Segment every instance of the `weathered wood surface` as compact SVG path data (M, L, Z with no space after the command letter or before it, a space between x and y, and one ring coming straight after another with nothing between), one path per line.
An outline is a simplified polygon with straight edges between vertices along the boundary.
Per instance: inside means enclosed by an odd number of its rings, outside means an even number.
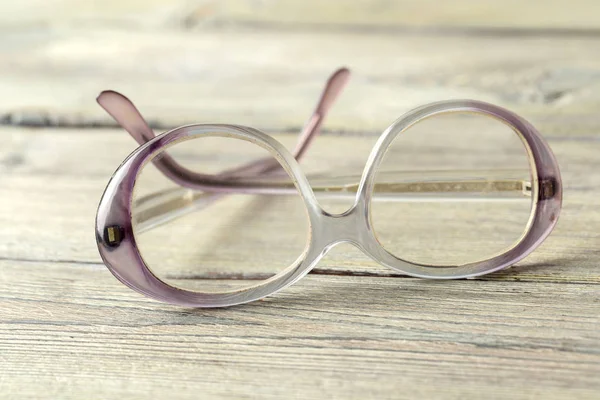
M231 0L227 1L211 0L190 1L176 0L166 2L162 0L107 0L100 3L74 0L24 0L16 2L4 2L0 7L0 23L9 26L54 26L58 24L76 24L111 25L151 28L178 27L188 29L206 26L229 26L274 27L282 30L314 28L318 29L377 30L409 29L414 28L438 30L452 28L459 30L473 28L485 30L504 29L535 33L540 30L549 32L584 33L600 29L600 23L597 17L598 5L594 0L556 0L532 1L506 0L502 2L470 0L457 0L450 2L402 0L393 1L377 0L337 0L329 1L309 0L300 2L292 0Z
M285 292L261 302L220 310L178 309L147 300L116 283L104 268L65 263L39 262L24 263L0 262L4 282L2 293L3 317L0 329L3 398L144 398L148 396L176 398L422 398L597 398L599 368L598 359L598 291L596 285L457 281L445 282L369 277L310 276Z
M600 52L598 3L590 0L534 2L462 0L458 2L343 2L252 2L115 1L95 3L67 0L51 2L28 0L0 4L0 115L2 120L0 162L0 398L335 398L598 398L600 391L600 192ZM334 249L312 273L296 285L261 302L220 310L186 310L145 299L117 282L103 266L96 251L93 227L96 207L110 175L136 145L122 130L94 127L113 124L93 100L101 89L113 88L128 94L156 126L169 127L191 122L226 122L250 125L272 133L290 147L329 73L344 63L356 72L303 165L307 171L333 170L340 167L360 172L376 136L404 112L422 103L449 98L476 98L507 106L531 120L546 135L559 161L565 186L564 208L554 233L535 253L511 269L473 280L434 282L405 277L379 266L348 245Z
M403 278L391 270L380 267L350 247L341 247L323 260L315 272L295 286L260 303L223 310L199 311L178 309L144 299L117 282L100 263L93 239L93 218L98 199L111 172L134 146L133 140L120 130L37 129L3 128L2 137L10 138L2 151L2 183L7 195L0 200L1 244L0 292L3 299L0 326L3 394L39 395L38 389L43 386L47 395L74 398L124 394L134 397L177 393L182 398L197 396L198 391L220 397L252 396L256 392L262 397L337 397L342 398L435 396L456 398L486 393L496 397L528 398L533 396L594 398L600 388L600 291L598 215L595 211L600 176L588 173L600 142L565 138L550 141L562 163L568 193L560 223L546 243L517 267L473 281L439 282ZM374 138L324 135L317 140L305 163L308 169L318 169L320 164L340 162L342 153L367 151ZM293 143L293 135L277 135L284 143Z
M93 100L102 89L113 88L130 96L156 125L169 126L195 121L234 122L274 129L291 129L301 126L327 76L339 65L349 65L356 75L329 119L328 129L380 132L394 119L416 105L445 98L465 97L491 101L542 119L550 129L561 129L552 110L571 116L569 130L591 127L580 120L600 106L600 39L600 33L593 31L586 35L562 35L552 15L563 19L570 29L587 29L583 15L597 23L600 7L596 1L508 2L483 2L466 0L429 6L420 2L358 2L341 10L329 2L282 3L241 1L229 3L152 2L122 1L92 5L88 2L64 1L53 4L31 0L20 2L5 2L0 7L0 89L0 118L7 123L77 125L112 123ZM500 8L512 17L505 19L505 25L520 18L549 28L532 35L501 29L494 36L469 28L462 34L379 31L380 15L414 21L415 14L431 17L433 26L441 26L449 8L465 18L482 25L493 24L489 19L501 18ZM310 27L320 18L350 21L353 7L362 10L360 15L374 15L368 28L351 30L321 30ZM192 30L167 21L189 13L222 15L222 22ZM281 20L281 28L253 23L239 27L233 22L245 14L257 20ZM307 21L293 29L288 17ZM597 120L585 121L598 127Z
M355 76L328 119L328 129L378 133L403 113L421 104L451 98L474 98L499 104L544 120L551 130L560 129L555 112L571 116L569 131L582 129L581 118L600 108L600 51L600 38L524 37L485 37L424 36L344 33L245 31L204 31L195 33L167 30L158 35L148 30L133 31L93 27L85 30L72 28L0 35L0 47L7 49L0 54L0 83L4 94L0 100L0 115L9 123L75 125L113 123L93 101L102 89L115 89L131 97L153 123L166 127L196 121L233 122L271 129L290 129L300 127L310 112L327 76L338 66L349 65Z

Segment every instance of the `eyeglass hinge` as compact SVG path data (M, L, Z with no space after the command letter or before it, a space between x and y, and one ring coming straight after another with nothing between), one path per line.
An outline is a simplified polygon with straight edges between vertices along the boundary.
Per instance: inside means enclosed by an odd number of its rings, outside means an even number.
M555 179L552 178L540 180L539 185L539 200L545 200L553 198L556 193L556 183Z
M114 225L105 227L104 232L104 240L106 244L110 247L117 247L122 242L124 235L123 228L117 225Z

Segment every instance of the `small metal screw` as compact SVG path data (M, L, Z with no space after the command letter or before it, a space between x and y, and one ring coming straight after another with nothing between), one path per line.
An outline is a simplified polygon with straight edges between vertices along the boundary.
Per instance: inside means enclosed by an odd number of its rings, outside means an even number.
M553 198L556 192L555 181L552 179L546 179L540 181L540 185L539 198L540 200L544 200Z
M104 240L108 246L113 247L119 246L124 236L124 232L121 226L115 225L105 227L104 232Z

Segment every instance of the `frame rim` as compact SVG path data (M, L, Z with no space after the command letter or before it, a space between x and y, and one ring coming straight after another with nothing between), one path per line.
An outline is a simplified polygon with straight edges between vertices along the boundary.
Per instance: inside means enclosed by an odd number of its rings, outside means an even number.
M292 284L309 272L322 255L322 251L318 251L312 229L317 223L322 211L307 180L296 160L286 148L273 138L255 129L236 125L216 124L195 124L176 128L157 136L132 152L119 167L109 182L101 199L96 218L96 239L100 254L106 266L117 279L132 289L149 297L162 301L183 306L202 307L222 307L250 302L270 295ZM131 206L135 181L143 166L170 144L188 138L192 139L200 135L215 136L224 136L251 142L269 151L291 177L306 207L309 223L308 232L309 236L304 250L295 262L270 278L245 288L221 292L199 292L187 290L170 285L154 275L141 256L136 244L131 215ZM106 232L106 227L119 227L121 239L117 246L111 245Z
M408 275L423 278L452 279L478 276L500 270L521 260L537 248L550 233L558 220L562 203L562 185L558 164L549 146L537 130L527 121L506 109L484 102L472 100L450 100L424 105L403 115L384 131L371 151L363 172L353 206L343 214L331 215L323 210L298 162L286 148L272 137L255 129L237 125L215 124L196 124L176 128L153 138L133 151L118 168L109 182L101 199L96 218L96 238L100 254L105 264L117 279L134 290L158 300L183 306L202 307L222 307L250 302L270 295L294 283L308 273L331 248L341 242L351 243L379 263ZM131 203L135 181L141 168L168 145L180 140L209 133L249 141L266 149L281 165L292 179L305 204L309 220L309 236L305 250L296 262L269 278L252 286L225 292L196 292L169 285L154 275L143 260L137 248L132 227ZM489 259L460 266L438 267L408 262L388 252L377 239L371 221L370 210L376 173L389 146L397 136L421 120L439 114L457 111L483 113L501 120L520 136L530 156L530 161L535 209L532 213L528 228L517 244L503 253ZM107 228L117 226L121 231L121 240L117 246L111 245L107 235ZM551 196L546 192L549 181L552 189Z
M410 276L434 279L455 279L475 277L503 269L523 259L539 246L552 231L558 220L562 204L562 183L558 163L548 144L538 131L527 121L511 111L489 103L473 100L448 100L428 104L415 109L402 116L389 126L380 137L372 150L364 170L357 197L357 206L363 208L363 212L367 217L368 229L371 235L363 250L372 258L382 264ZM488 259L456 266L435 266L406 261L388 251L377 239L371 219L371 208L373 192L377 171L383 160L385 153L396 137L424 119L453 112L471 112L485 115L498 119L512 129L521 139L528 153L532 175L532 189L533 205L529 220L523 234L512 247ZM546 186L550 181L552 185L552 196L546 196Z

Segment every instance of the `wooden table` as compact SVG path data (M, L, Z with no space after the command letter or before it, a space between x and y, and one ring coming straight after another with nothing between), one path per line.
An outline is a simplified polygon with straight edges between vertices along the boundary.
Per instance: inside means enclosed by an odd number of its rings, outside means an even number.
M0 225L0 398L483 398L600 398L600 391L600 134L600 6L593 0L534 2L422 1L291 2L126 0L99 2L25 0L0 4L0 119L2 123ZM310 275L292 287L261 302L225 309L197 310L174 307L146 299L117 282L100 261L94 238L94 214L110 174L136 145L93 101L101 89L114 88L129 95L158 129L194 122L223 122L250 125L286 140L301 127L327 74L340 65L349 65L355 77L328 119L313 153L313 162L328 163L355 138L371 143L395 119L416 105L447 98L477 98L508 107L532 121L543 132L559 159L565 187L564 209L554 234L532 255L512 269L473 280L433 281L407 278L378 266L350 246L337 248Z

